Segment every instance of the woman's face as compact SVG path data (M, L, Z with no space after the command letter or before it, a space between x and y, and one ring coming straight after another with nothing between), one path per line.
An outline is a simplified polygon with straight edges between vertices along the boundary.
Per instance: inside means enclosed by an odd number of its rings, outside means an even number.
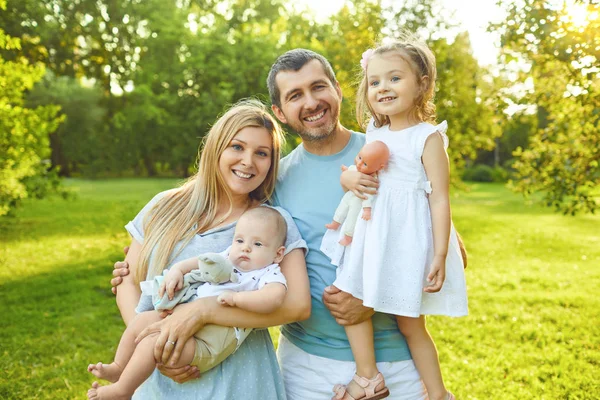
M235 135L221 155L219 161L219 168L224 180L224 181L233 196L247 195L259 187L265 179L271 166L271 156L273 151L272 138L266 128L262 127L247 127L242 129Z

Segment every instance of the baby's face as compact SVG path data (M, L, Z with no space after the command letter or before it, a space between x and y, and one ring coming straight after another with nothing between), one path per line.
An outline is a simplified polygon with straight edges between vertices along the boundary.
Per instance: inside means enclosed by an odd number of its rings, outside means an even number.
M241 217L237 224L232 245L229 256L230 261L237 267L245 271L261 269L278 261L279 250L282 246L278 237L276 228L273 221L250 217Z

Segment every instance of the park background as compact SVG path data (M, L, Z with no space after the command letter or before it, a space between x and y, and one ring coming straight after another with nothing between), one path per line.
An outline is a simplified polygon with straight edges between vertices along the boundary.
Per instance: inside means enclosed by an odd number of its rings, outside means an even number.
M216 117L238 99L254 95L268 103L265 81L268 69L279 53L300 46L323 53L332 63L343 90L342 123L355 130L354 100L361 53L379 39L398 37L404 28L416 33L430 45L437 57L438 75L436 97L438 120L449 120L453 218L471 253L467 271L471 316L459 319L437 317L428 319L449 388L463 399L595 399L600 397L600 219L597 215L600 181L600 10L597 1L558 0L452 1L442 0L400 1L351 0L347 1L209 0L0 0L0 302L4 312L0 324L0 399L83 399L93 379L85 370L88 363L111 360L123 327L108 284L113 262L122 258L122 249L129 239L123 227L156 192L175 186L194 171L199 143ZM300 141L290 132L286 152ZM279 332L271 330L275 343Z

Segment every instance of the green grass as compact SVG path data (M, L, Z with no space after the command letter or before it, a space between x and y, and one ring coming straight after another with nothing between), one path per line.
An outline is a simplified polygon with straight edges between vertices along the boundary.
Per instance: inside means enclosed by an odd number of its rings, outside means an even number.
M470 301L470 316L457 319L438 317L428 318L430 330L437 344L447 385L462 399L596 399L600 392L600 299L597 294L600 283L600 216L566 217L535 205L525 204L520 197L495 184L477 184L467 193L460 193L453 198L453 218L469 249L470 257L467 273ZM18 218L0 220L0 302L3 312L0 324L0 399L83 399L93 379L85 370L88 363L112 358L123 327L109 287L112 264L122 258L122 248L129 241L123 227L154 194L175 184L173 180L132 180L102 181L68 180L67 184L77 189L79 194L75 200L52 199L27 203L18 213Z

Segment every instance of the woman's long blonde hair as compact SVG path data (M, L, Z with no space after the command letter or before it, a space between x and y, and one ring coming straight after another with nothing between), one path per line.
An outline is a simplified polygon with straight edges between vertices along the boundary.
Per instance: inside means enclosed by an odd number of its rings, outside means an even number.
M374 48L371 57L392 52L401 56L411 67L420 90L419 95L415 100L415 106L411 111L411 118L419 122L426 122L435 123L435 105L433 101L435 89L435 82L437 77L436 62L435 56L426 44L409 33L405 33L402 38L391 43L379 45ZM367 61L367 67L361 72L360 83L357 95L357 101L356 112L359 125L364 128L372 116L377 128L390 123L389 116L375 113L368 100L368 80L367 75L368 65ZM425 81L421 78L428 77Z
M218 119L204 138L204 144L199 152L199 163L197 173L189 178L182 186L167 193L144 217L144 239L140 253L138 266L135 271L135 279L137 283L157 275L170 263L198 232L204 232L214 223L218 207L226 198L229 203L229 209L224 219L230 215L233 209L232 196L218 167L220 157L235 135L241 130L247 127L264 127L272 137L271 165L266 177L259 187L249 194L249 199L261 203L270 199L276 183L281 148L284 138L281 128L260 101L252 99L246 99L235 104Z

